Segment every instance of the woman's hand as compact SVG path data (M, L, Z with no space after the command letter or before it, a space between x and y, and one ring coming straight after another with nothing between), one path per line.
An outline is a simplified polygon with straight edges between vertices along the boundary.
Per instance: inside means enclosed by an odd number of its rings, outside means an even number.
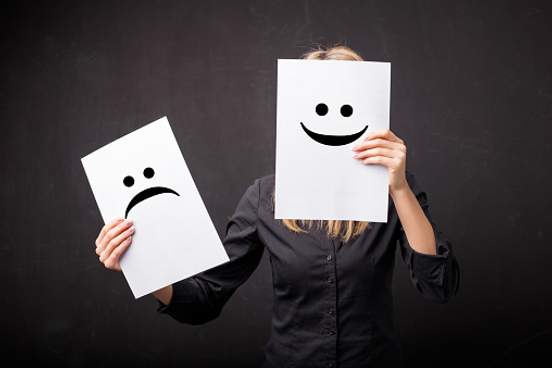
M132 236L134 232L134 227L131 220L124 220L119 218L112 221L104 226L101 230L96 240L96 253L99 257L100 262L102 262L106 268L117 271L121 271L119 260L122 255L129 247L132 241Z
M120 262L120 258L131 244L133 234L135 229L131 220L125 220L118 218L103 226L96 240L96 253L99 257L100 262L102 262L106 268L117 271L121 271ZM156 298L166 305L170 303L173 291L171 284L152 293Z
M368 134L364 140L352 149L356 153L353 157L360 160L365 164L380 164L386 166L389 171L389 186L392 193L398 192L408 188L408 184L405 177L406 157L406 146L403 140L398 137L390 130L386 129L372 132Z

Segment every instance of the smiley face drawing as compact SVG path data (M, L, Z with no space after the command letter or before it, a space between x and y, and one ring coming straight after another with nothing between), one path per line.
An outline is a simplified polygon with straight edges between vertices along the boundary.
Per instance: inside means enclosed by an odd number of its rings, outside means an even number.
M131 209L141 202L145 200L154 196L166 193L175 195L180 196L175 190L165 187L159 186L154 186L143 190L138 193L131 199L126 208L125 215L126 219ZM147 179L151 179L155 175L155 171L150 167L146 167L143 172L143 176ZM123 180L123 184L127 187L132 187L135 181L132 176L126 176Z
M315 132L309 129L301 121L300 123L301 127L308 136L318 143L330 146L339 146L351 143L358 139L368 129L368 125L366 125L359 131L355 133L346 135L329 135ZM351 105L345 104L340 107L340 114L347 119L353 115L353 109ZM315 108L317 115L322 116L326 116L330 108L324 103L318 103Z
M366 165L353 158L352 146L359 143L372 132L389 128L391 66L389 62L370 61L278 59L277 69L276 108L275 200L274 219L353 220L383 222L387 221L388 207L388 171L383 165Z

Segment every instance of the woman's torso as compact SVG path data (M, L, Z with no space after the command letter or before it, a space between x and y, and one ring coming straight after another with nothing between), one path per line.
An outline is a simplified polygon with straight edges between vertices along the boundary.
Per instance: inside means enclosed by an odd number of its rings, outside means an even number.
M274 298L271 336L265 347L266 366L283 367L357 367L384 359L396 360L400 358L400 348L394 331L392 289L392 276L395 258L397 215L390 200L388 223L373 223L360 235L345 243L339 239L330 239L323 229L313 228L307 233L295 233L288 230L280 220L274 219L273 204L274 174L260 178L260 193L257 226L258 237L268 252L272 270Z

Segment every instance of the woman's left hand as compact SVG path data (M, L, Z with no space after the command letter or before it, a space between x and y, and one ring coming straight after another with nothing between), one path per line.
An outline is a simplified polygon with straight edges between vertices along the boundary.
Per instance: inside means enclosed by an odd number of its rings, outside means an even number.
M400 191L409 187L405 177L406 159L406 146L403 140L396 136L391 130L386 129L370 132L362 142L353 147L353 151L356 153L353 157L361 161L365 164L380 164L386 166L389 172L389 185L391 193Z

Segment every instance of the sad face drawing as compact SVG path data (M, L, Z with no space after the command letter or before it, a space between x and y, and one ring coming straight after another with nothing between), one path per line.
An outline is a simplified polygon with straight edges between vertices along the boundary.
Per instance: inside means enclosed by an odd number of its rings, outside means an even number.
M131 199L126 208L125 213L125 218L127 218L130 210L134 207L141 202L156 195L167 194L180 195L174 190L166 187L158 186L154 186L143 190L138 193ZM143 175L145 179L151 179L155 174L154 169L150 167L146 167L143 171ZM127 175L123 180L124 185L129 188L133 186L135 182L133 176Z
M84 169L105 224L111 223L115 219L131 219L135 229L132 233L132 239L120 259L120 267L136 299L168 285L218 265L229 260L220 238L198 191L167 118L162 117L131 132L97 149L81 159Z

